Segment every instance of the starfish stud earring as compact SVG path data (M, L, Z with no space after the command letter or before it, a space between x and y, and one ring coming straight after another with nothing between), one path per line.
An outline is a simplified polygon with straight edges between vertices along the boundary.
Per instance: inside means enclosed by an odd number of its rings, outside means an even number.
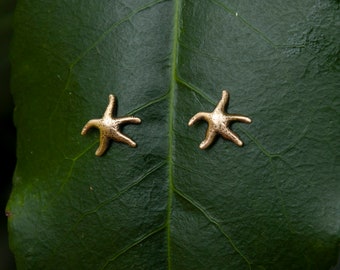
M137 124L141 123L141 119L132 116L115 118L113 115L113 111L115 107L115 98L113 95L109 95L109 103L103 116L101 119L95 119L89 120L82 130L80 135L85 135L89 129L93 127L98 128L100 132L100 144L98 148L95 153L97 156L101 156L106 150L108 148L110 139L118 142L122 142L127 144L132 147L136 147L136 143L126 136L120 132L120 126L130 123Z
M205 112L200 112L193 116L190 120L188 124L189 126L193 125L197 121L202 119L208 122L208 126L205 139L201 142L200 147L202 149L209 147L213 142L216 136L219 134L225 139L229 140L235 143L237 145L242 147L243 143L237 135L229 128L230 124L234 121L238 121L246 123L251 123L251 119L245 116L236 114L229 114L224 111L226 104L228 103L229 95L227 91L223 90L221 99L216 107L213 112L209 113Z

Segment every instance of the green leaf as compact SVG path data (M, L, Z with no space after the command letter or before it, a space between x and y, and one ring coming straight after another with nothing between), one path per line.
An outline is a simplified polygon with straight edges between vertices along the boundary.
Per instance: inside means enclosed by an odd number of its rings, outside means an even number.
M181 0L67 1L21 1L17 5L15 33L12 49L12 88L16 106L15 119L18 135L17 154L18 158L11 198L7 206L11 247L15 254L18 269L328 269L336 264L340 237L339 139L339 4L334 0L314 1L310 0L292 1ZM208 150L201 150L198 146L205 136L206 124L201 122L189 128L188 121L197 112L211 112L220 99L223 88L230 92L228 112L244 114L252 119L252 124L235 123L232 128L245 144L242 148L220 137ZM98 129L84 136L79 135L88 119L101 117L108 103L108 94L115 94L118 103L117 116L133 115L142 119L141 125L126 125L122 131L138 144L136 149L115 141L101 158L93 154L100 143Z

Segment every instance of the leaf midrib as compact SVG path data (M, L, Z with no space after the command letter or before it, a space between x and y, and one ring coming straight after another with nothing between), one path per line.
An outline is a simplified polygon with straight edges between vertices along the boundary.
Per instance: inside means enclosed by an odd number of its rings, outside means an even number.
M175 0L173 8L174 9L173 30L172 42L171 53L171 70L169 98L169 117L168 121L169 125L168 127L169 131L168 144L168 194L167 217L166 223L167 225L167 253L168 269L172 269L171 259L171 228L170 228L173 198L174 191L173 174L173 142L174 144L173 136L174 114L175 93L176 87L176 78L178 54L179 23L180 14L181 0Z

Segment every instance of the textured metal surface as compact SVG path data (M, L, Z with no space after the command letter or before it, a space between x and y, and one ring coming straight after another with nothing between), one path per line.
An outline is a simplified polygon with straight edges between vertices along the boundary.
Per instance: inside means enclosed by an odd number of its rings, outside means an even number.
M113 95L109 95L109 103L103 116L101 119L95 119L89 120L82 130L81 134L84 135L88 132L87 131L93 127L98 128L100 132L100 144L98 148L95 153L98 157L99 156L103 155L108 148L110 139L119 142L125 143L132 147L136 147L136 143L128 137L121 133L120 130L121 125L124 125L130 123L137 124L141 123L141 119L132 116L122 117L117 118L113 117L113 111L115 107L115 98Z

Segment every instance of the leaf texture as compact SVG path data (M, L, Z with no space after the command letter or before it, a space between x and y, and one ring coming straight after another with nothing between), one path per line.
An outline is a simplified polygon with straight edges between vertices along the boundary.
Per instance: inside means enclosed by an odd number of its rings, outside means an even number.
M11 246L19 269L327 269L336 264L340 237L339 134L339 1L276 1L192 0L36 1L20 0L16 12L15 35L12 46L12 89L16 104L15 121L18 133L17 166L13 179L14 187L7 207ZM223 89L228 89L230 96L228 112L248 115L254 121L249 125L235 123L232 128L246 144L242 148L220 138L207 150L198 149L199 143L204 139L206 127L203 123L188 128L188 120L199 111L212 111L219 100ZM114 142L102 158L94 155L99 142L98 131L94 130L84 137L80 135L83 126L90 119L101 117L107 105L109 94L114 94L118 103L117 115L133 115L142 119L141 125L126 125L123 131L137 143L137 148Z

